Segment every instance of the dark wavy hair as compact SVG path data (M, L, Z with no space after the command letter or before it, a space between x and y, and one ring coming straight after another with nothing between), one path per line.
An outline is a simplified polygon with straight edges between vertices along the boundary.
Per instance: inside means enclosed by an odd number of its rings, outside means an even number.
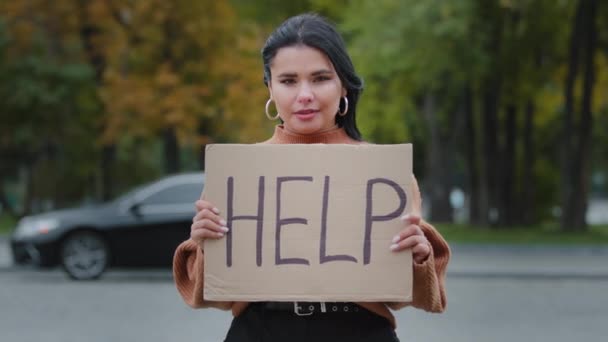
M283 22L268 38L261 52L264 66L264 82L267 87L271 79L270 64L280 48L298 45L305 45L322 51L332 63L344 87L347 91L348 104L348 110L345 116L336 115L336 123L339 127L343 127L348 135L355 140L363 140L356 124L356 113L357 103L363 88L363 81L356 73L352 61L346 51L345 43L333 24L326 19L316 14L307 13L292 17ZM344 103L340 99L339 111L344 111Z

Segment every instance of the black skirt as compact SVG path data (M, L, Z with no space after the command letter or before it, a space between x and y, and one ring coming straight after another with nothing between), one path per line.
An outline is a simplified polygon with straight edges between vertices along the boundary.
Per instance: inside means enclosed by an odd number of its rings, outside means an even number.
M282 303L278 305L274 303L261 302L259 303L251 303L244 312L233 320L224 342L334 342L338 341L361 342L399 342L397 337L389 321L385 318L375 314L355 304L335 304L327 303L320 311L319 304L302 303L296 310L292 303Z

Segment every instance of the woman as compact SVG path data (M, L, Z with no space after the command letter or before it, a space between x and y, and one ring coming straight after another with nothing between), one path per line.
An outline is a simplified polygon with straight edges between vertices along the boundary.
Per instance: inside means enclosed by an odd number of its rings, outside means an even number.
M409 305L433 312L442 312L446 305L444 278L450 251L445 241L436 230L417 215L407 215L403 219L403 229L387 247L397 253L405 249L412 249L414 269L413 302L407 303L307 303L306 307L319 308L329 306L337 310L315 310L311 315L299 316L292 303L263 302L259 303L231 302L207 302L203 296L203 240L208 239L221 239L229 230L218 209L210 201L200 200L195 204L198 211L191 227L191 238L178 247L174 260L174 278L178 289L186 303L193 307L214 307L233 310L234 319L225 341L398 341L394 331L395 319L389 309L399 309ZM355 119L357 102L362 89L362 81L356 74L341 37L330 23L315 14L305 14L288 19L269 37L262 51L264 66L264 80L270 95L266 108L266 115L271 119L280 119L282 123L276 127L273 135L265 144L313 143L363 144ZM277 115L269 114L271 101L275 103ZM420 200L418 191L415 203L419 212Z

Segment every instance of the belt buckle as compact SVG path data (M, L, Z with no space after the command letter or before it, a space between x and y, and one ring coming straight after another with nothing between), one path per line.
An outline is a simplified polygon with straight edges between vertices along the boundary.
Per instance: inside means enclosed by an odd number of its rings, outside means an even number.
M301 307L298 305L298 302L294 302L294 313L299 316L309 316L313 314L314 312L315 311L306 312L308 313L302 312L300 312Z

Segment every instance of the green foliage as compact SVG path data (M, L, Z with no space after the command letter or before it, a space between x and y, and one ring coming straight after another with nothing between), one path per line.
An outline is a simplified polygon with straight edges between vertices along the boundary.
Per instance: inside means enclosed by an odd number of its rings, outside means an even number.
M0 235L6 235L10 233L14 228L16 224L16 220L8 215L4 214L0 214Z
M248 20L252 20L258 23L267 26L274 27L278 25L287 18L291 16L310 11L311 9L310 0L294 0L290 1L276 0L258 0L254 1L244 0L230 0L241 19Z
M352 1L343 11L341 27L349 41L350 51L358 70L365 80L366 89L360 105L360 129L373 141L382 143L410 141L416 133L411 132L411 128L422 128L417 110L417 98L422 92L461 86L465 81L475 77L485 57L481 51L470 44L477 33L471 28L472 12L470 1L447 2L443 1L385 1L376 2L362 1Z
M542 0L499 1L464 0L460 1L443 1L389 0L373 1L354 0L335 3L312 2L339 20L339 26L345 34L356 67L365 80L365 91L358 110L360 128L368 140L381 143L413 141L419 150L427 148L431 130L436 129L448 152L451 142L456 142L454 165L464 165L465 152L463 140L450 140L454 135L461 115L462 89L469 84L473 89L477 143L481 144L484 132L481 127L486 114L482 96L487 91L488 80L499 79L498 106L498 130L488 134L496 136L499 153L504 149L506 133L503 129L506 105L514 105L517 111L516 152L515 171L523 168L522 152L523 111L529 100L535 104L534 120L535 160L532 166L535 188L535 219L540 220L550 217L559 193L559 137L563 99L564 72L570 31L570 19L574 14L574 2ZM423 115L422 100L429 93L436 99L436 122L430 121ZM606 66L599 66L597 70L601 82ZM515 186L521 192L522 180L517 178ZM607 85L597 87L600 95L605 90ZM458 168L465 174L471 171L466 168ZM599 34L606 35L605 27ZM482 146L477 146L477 151L483 151ZM497 163L502 162L497 154Z
M505 118L504 108L508 103L518 109L517 173L523 169L521 134L524 106L531 100L535 105L534 123L535 159L532 168L537 223L551 218L559 193L559 150L568 43L576 1L534 0L487 1L483 0L384 0L210 1L143 1L109 0L71 1L18 0L0 3L0 182L21 184L31 175L31 194L35 201L51 200L61 205L99 196L102 172L99 168L102 146L116 146L115 187L120 191L163 174L163 130L170 126L176 130L186 170L197 168L201 145L212 142L255 142L267 139L274 124L265 119L263 112L268 93L263 85L260 49L271 30L288 17L303 12L318 12L336 22L344 37L358 72L365 80L365 89L357 110L358 124L366 140L379 143L415 142L416 172L422 177L431 146L430 133L434 128L452 161L449 170L460 187L469 172L461 129L463 88L471 86L474 97L473 109L477 135L476 151L481 151L481 126L485 114L482 97L490 79L500 79L498 120L501 127ZM594 99L593 168L596 174L607 176L608 135L604 131L608 121L608 103L604 95L608 87L608 19L608 6L599 6L599 45ZM435 97L434 122L424 115L424 98L429 94ZM502 147L506 137L503 128L493 133ZM12 192L17 188L25 198L28 186L9 187ZM93 32L91 41L84 41L83 32ZM95 66L90 53L96 53L101 63ZM593 188L602 195L607 191L605 185ZM522 192L521 178L513 186ZM28 170L29 175L20 175L19 170Z
M483 57L470 43L476 33L470 27L472 11L470 1L447 2L443 1L387 1L378 2L354 1L347 9L341 26L351 38L352 54L363 75L372 75L383 78L403 77L411 87L427 87L436 88L444 81L443 76L448 72L455 81L466 79L475 69Z
M19 51L9 49L14 40L3 25L0 29L0 35L4 44L0 44L0 152L3 160L0 172L4 179L16 177L18 170L27 165L38 165L32 172L32 182L37 183L33 195L40 199L52 198L58 202L79 200L83 194L83 185L95 170L95 141L90 138L94 135L99 106L93 83L93 75L89 65L75 61L60 61L49 56L46 50L42 35L34 39L28 49ZM56 191L59 186L62 190L60 194Z
M555 185L559 183L559 171L555 166L551 164L549 160L543 158L539 158L534 165L533 172L535 193L535 197L532 203L536 205L535 212L534 222L543 222L554 217L553 209L559 206L558 199L560 189Z

